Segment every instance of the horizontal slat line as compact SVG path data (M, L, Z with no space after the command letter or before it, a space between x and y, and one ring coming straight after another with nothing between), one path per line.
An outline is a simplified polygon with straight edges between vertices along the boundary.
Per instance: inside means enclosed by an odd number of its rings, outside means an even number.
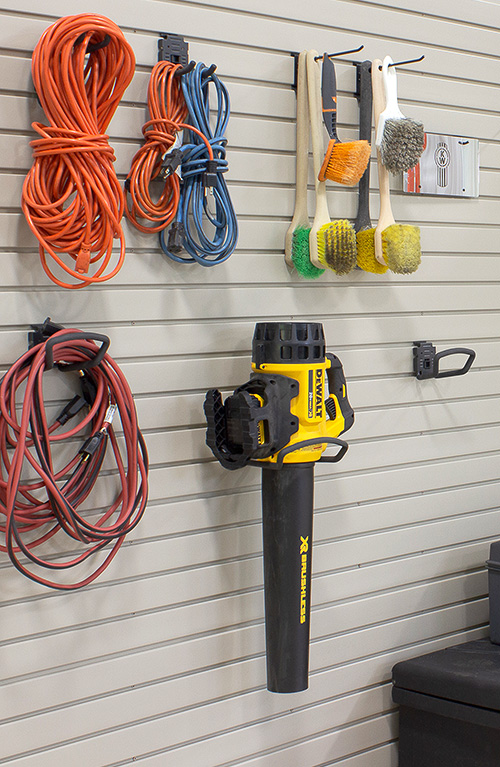
M306 18L296 19L292 17L278 16L268 12L264 13L259 13L254 10L250 11L239 8L237 14L250 17L254 20L261 20L267 23L272 22L281 22L286 21L287 24L295 26L316 28L319 24ZM20 16L36 19L42 19L49 24L58 18L50 14L42 14L34 12L25 13L17 12L13 9L4 8L1 12L5 15ZM463 53L463 49L443 44L442 40L435 44L426 39L425 43L419 43L426 48ZM383 37L387 40L393 40L398 42L417 43L421 41L397 36L393 36L386 33ZM325 24L322 19L322 28L348 33L352 32L351 28ZM397 8L392 11L403 16L421 18L421 14L414 11L409 11ZM365 29L362 33L365 39L378 39L380 34ZM194 9L207 7L201 3L187 2L183 0L183 5ZM472 49L466 52L486 58L493 57L493 53L489 54ZM236 12L222 6L217 6L216 12L220 14L231 14ZM222 38L205 38L202 42L223 43L227 42ZM137 31L137 27L129 27L121 24L123 31L131 33ZM475 26L478 30L490 32L490 27L484 27L471 22L470 26ZM146 28L140 28L140 34L157 36ZM456 22L444 17L435 16L436 19L441 19L449 24ZM272 51L272 49L260 45L255 47L261 50ZM235 47L247 47L241 44L234 43ZM275 48L274 52L280 52L280 48Z
M313 614L336 607L349 606L386 596L393 596L401 592L410 592L423 586L428 587L455 581L462 583L465 578L479 576L484 580L484 569L475 568L467 571L462 570L416 581L372 591L368 595L364 595L354 598L331 599L318 605L313 603L310 608ZM167 617L169 612L178 610L184 607L193 607L199 604L211 604L215 606L229 597L238 597L257 593L262 590L262 586L236 590L221 595L209 596L204 598L187 600L166 607L161 606L142 610L134 610L134 616L138 618L164 612ZM80 629L90 628L129 619L130 613L124 613L111 618L84 622L54 630L33 632L28 635L21 635L0 642L0 646L9 646L29 640L33 640L71 632ZM226 627L231 628L262 624L263 618L229 623ZM481 592L469 597L464 597L465 602L483 599L487 596L482 588ZM401 612L395 617L401 617L419 614L422 610L412 611L408 602L408 612ZM196 638L207 635L207 631L183 635L183 639ZM456 598L446 601L440 601L439 607L449 606L460 603ZM366 627L382 624L383 620L362 624ZM328 577L330 573L315 574L315 584L318 578ZM3 602L3 607L8 606ZM108 587L114 585L110 583Z
M359 661L357 658L352 660L347 663L335 664L337 665L330 667L333 668L340 668L347 667ZM41 713L46 713L46 712L50 713L50 711L57 711L59 707L55 707L57 708L42 710L44 711L34 712L35 717ZM169 712L166 716L170 716L174 715L180 711L179 709L176 709L171 712ZM376 653L371 656L367 656L369 657L376 658L381 653ZM169 681L167 680L171 678L169 677L164 678L166 679L158 680L162 682L165 681ZM401 648L397 647L396 648L392 648L392 652L394 652ZM332 700L336 698L342 698L346 696L341 695L343 696L336 696ZM311 673L315 673L317 674L322 672L318 670L318 671ZM164 719L165 715L160 715L162 719L163 717ZM117 695L118 694L123 691L117 691ZM113 695L110 695L105 697L113 697ZM112 728L113 730L116 729L120 729L119 727L117 728ZM324 703L323 699L320 703ZM212 702L216 702L215 699L214 701L210 701ZM307 706L308 709L311 706ZM137 725L137 722L133 723ZM188 709L183 709L186 710L190 710ZM126 693L126 689L124 690ZM29 717L27 718L31 718L33 717ZM363 660L365 659L360 659ZM245 691L248 692L250 691ZM239 728L234 728L237 729Z
M116 729L122 729L120 728L112 728L114 729L110 731L116 731Z
M5 687L39 677L54 675L70 670L81 668L89 665L90 660L101 663L121 658L140 656L142 652L185 643L185 638L177 639L164 642L155 642L110 653L104 653L93 659L89 658L71 663L56 664L46 669L38 669L30 673L22 674L2 679L0 687ZM164 681L193 677L202 672L235 665L243 661L263 658L265 654L264 650L256 650L251 653L245 652L233 659L216 662L182 672L175 672L155 681L154 685ZM311 669L310 675L323 673L328 670L349 665L355 662L377 657L381 652L368 653L350 658L348 662L327 665ZM458 604L448 608L436 607L426 612L427 617L440 614L444 612L455 611L462 605ZM339 637L360 634L373 628L380 628L379 624L372 627L363 626L357 629L341 634L333 635L334 638ZM380 625L391 625L413 620L414 616L404 616L386 622ZM215 632L208 632L202 639L216 636L220 638L233 630L229 628ZM467 630L482 629L488 624L482 621L475 625L470 625ZM322 637L317 639L311 638L311 647L319 645L326 639ZM394 645L393 650L411 647L413 642ZM437 634L435 638L443 637L457 632L453 630ZM249 625L248 629L259 628L259 624L255 622ZM422 640L416 640L414 644L420 644Z

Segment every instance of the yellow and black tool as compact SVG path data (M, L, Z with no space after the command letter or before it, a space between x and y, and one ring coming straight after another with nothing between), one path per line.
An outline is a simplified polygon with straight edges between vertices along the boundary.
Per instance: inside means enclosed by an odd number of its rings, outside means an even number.
M216 389L208 390L204 406L207 420L207 443L223 467L233 470L249 465L262 467L262 497L267 670L268 690L275 692L297 692L308 688L308 676L314 465L318 461L338 462L345 454L349 445L337 437L353 426L354 414L347 397L346 384L341 363L335 355L326 353L322 323L267 322L256 324L252 350L252 374L249 381L236 389L223 403L221 393ZM322 455L329 443L341 447L335 456L329 457ZM330 395L325 399L325 372Z

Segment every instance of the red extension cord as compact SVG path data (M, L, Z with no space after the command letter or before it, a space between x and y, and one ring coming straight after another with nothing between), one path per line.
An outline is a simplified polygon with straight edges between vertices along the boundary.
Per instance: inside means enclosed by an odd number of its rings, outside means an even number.
M61 287L76 289L108 280L121 269L125 253L125 242L120 222L124 208L124 197L113 166L115 157L105 132L121 98L134 73L135 59L132 49L117 25L105 17L93 13L62 17L43 33L34 51L32 61L32 77L37 94L50 125L45 126L35 121L32 127L42 137L31 142L33 150L33 165L25 180L22 195L22 208L31 229L39 241L39 252L43 268L52 281ZM47 262L47 254L69 275L78 282L65 282L55 275ZM109 267L115 238L121 242L117 265ZM68 253L75 263L70 266L59 256ZM97 268L89 275L90 264Z
M8 552L12 562L20 572L40 584L56 589L71 590L87 585L100 575L113 559L127 534L140 521L147 502L148 455L138 426L135 406L129 386L121 370L106 352L109 341L108 337L72 329L59 329L48 320L41 326L35 326L35 345L18 359L6 373L0 385L0 517L4 517L0 527L6 541L0 550ZM50 426L43 397L43 374L55 365L67 376L74 370L79 374L82 394L73 397ZM104 511L78 511L95 486L110 442L120 486L111 505ZM58 571L78 566L109 544L113 544L92 573L70 583L53 581L42 576L39 566ZM87 546L83 553L48 560L34 554L34 549L63 531L71 539ZM76 438L76 454L59 469L54 466L58 450L52 455L52 449ZM88 411L76 426L62 430L62 426L86 407ZM111 421L119 415L123 435L118 437ZM23 401L20 419L16 410L16 398ZM113 486L117 477L106 476L107 486ZM21 478L27 468L33 479Z

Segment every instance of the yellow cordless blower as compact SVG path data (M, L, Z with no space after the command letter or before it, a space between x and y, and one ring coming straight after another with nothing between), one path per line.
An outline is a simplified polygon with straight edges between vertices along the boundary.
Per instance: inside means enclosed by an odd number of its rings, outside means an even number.
M267 677L267 689L273 692L290 693L307 689L308 683L314 465L318 461L338 462L345 454L349 445L337 437L353 426L354 414L347 397L346 383L341 362L334 354L326 353L322 323L265 322L256 324L252 348L252 373L249 381L238 387L223 403L220 391L215 388L207 392L204 408L207 421L207 443L223 467L232 470L249 465L262 467L262 498ZM330 443L341 447L335 456L328 457L322 454ZM328 396L325 400L325 372L328 384Z

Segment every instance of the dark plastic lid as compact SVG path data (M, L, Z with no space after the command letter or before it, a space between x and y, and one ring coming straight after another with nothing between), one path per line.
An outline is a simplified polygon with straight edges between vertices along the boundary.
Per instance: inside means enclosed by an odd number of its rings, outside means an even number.
M493 644L487 639L481 639L452 647L398 663L393 667L393 683L395 687L428 695L443 699L500 711L500 646Z
M500 541L496 541L490 545L490 559L486 563L487 569L496 570L500 570Z
M321 363L325 361L325 341L322 323L276 322L263 322L256 324L253 338L252 351L252 360L259 368L263 363L274 364L306 364Z

